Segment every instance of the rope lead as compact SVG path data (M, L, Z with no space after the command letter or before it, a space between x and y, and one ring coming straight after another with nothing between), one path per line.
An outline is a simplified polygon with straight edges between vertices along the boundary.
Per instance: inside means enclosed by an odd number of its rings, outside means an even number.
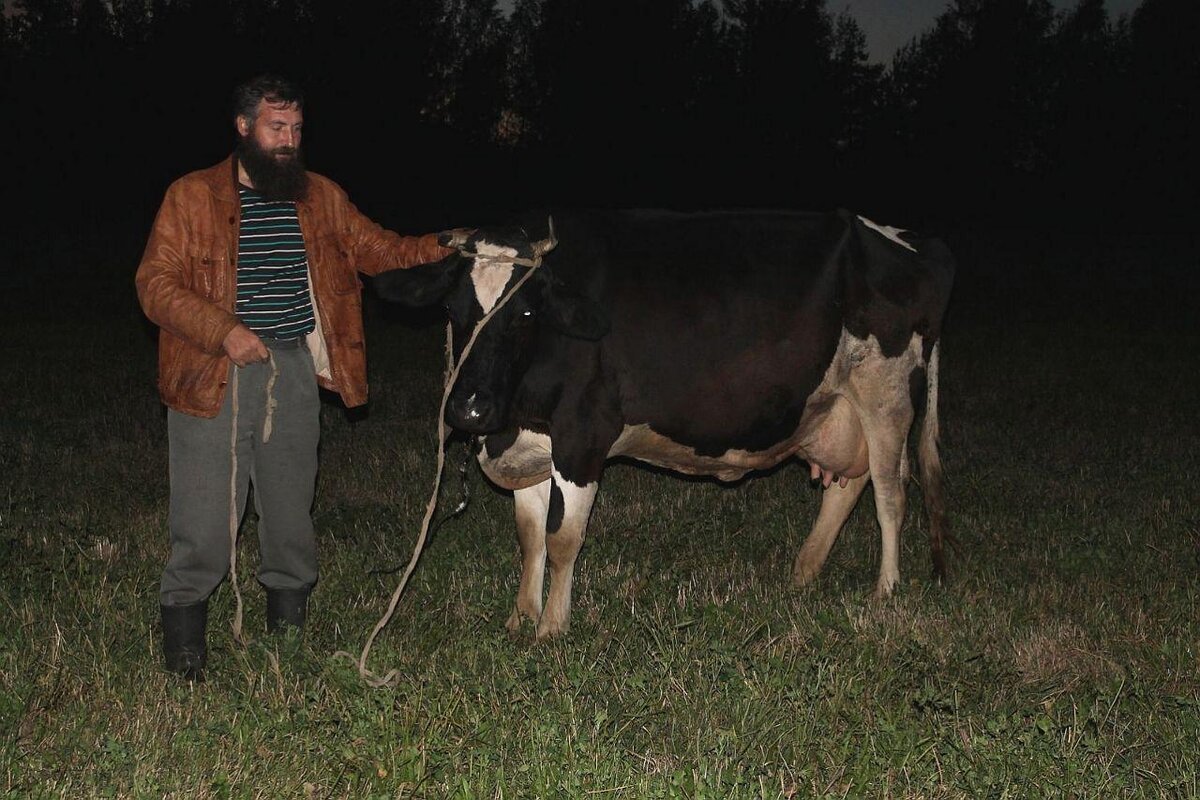
M451 370L452 354L452 326L447 324L447 363L448 371L438 415L438 446L437 467L432 492L428 502L420 533L405 571L391 597L387 610L374 627L357 659L352 654L345 651L337 652L333 655L356 664L360 677L372 688L392 687L397 683L400 673L396 668L381 676L367 668L366 662L377 635L391 620L403 592L420 556L428 536L430 523L436 507L445 460L445 445L447 437L445 422L445 411L451 391L460 371L483 328L532 276L541 264L540 254L536 259L513 262L527 264L530 268L487 314L482 317L476 325L458 360Z

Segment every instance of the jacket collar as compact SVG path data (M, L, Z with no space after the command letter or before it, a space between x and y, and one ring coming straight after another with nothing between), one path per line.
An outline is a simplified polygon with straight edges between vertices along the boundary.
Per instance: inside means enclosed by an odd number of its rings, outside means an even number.
M236 205L239 201L236 186L236 172L237 166L235 157L231 154L220 163L202 171L202 178L209 191L219 200Z

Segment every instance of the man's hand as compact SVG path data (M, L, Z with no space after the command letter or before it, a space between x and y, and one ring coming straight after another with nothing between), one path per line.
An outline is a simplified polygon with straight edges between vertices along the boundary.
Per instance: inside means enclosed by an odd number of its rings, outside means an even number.
M222 345L226 353L238 367L243 367L248 364L262 362L268 360L269 356L268 350L258 335L253 332L240 322L226 335Z
M444 248L454 249L461 248L467 241L472 234L474 234L476 229L472 228L455 228L440 232L438 235L438 244Z

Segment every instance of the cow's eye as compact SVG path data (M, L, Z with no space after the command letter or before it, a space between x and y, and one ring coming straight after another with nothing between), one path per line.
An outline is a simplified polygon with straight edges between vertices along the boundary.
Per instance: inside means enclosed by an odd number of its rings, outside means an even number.
M526 310L521 313L521 317L526 318L530 318L534 315L532 310Z

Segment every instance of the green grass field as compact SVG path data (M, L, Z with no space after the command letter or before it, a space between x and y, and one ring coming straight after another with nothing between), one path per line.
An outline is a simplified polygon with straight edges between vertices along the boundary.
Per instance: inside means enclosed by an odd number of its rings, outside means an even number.
M243 525L242 581L253 642L244 650L231 642L232 593L225 584L212 603L208 681L193 688L160 671L157 583L166 554L166 424L154 390L154 342L132 298L131 272L117 281L50 279L35 289L8 289L0 300L0 403L0 791L11 797L341 798L396 797L1182 797L1200 795L1200 545L1196 251L1193 241L1129 237L1100 244L1022 236L956 240L961 269L944 340L941 378L943 442L952 525L961 548L945 587L932 584L918 487L911 487L898 594L882 604L869 601L878 566L878 535L868 491L813 589L791 589L790 566L820 499L800 464L728 488L617 463L608 470L578 567L572 631L566 638L541 644L505 633L519 565L509 498L470 472L471 506L432 540L394 619L375 644L370 666L403 672L396 688L371 690L334 651L359 651L398 580L369 570L408 562L433 477L436 409L442 372L440 327L406 325L368 303L373 398L369 415L353 421L336 405L325 405L316 517L324 568L304 642L264 638L253 516ZM458 501L458 481L447 474L444 508Z

